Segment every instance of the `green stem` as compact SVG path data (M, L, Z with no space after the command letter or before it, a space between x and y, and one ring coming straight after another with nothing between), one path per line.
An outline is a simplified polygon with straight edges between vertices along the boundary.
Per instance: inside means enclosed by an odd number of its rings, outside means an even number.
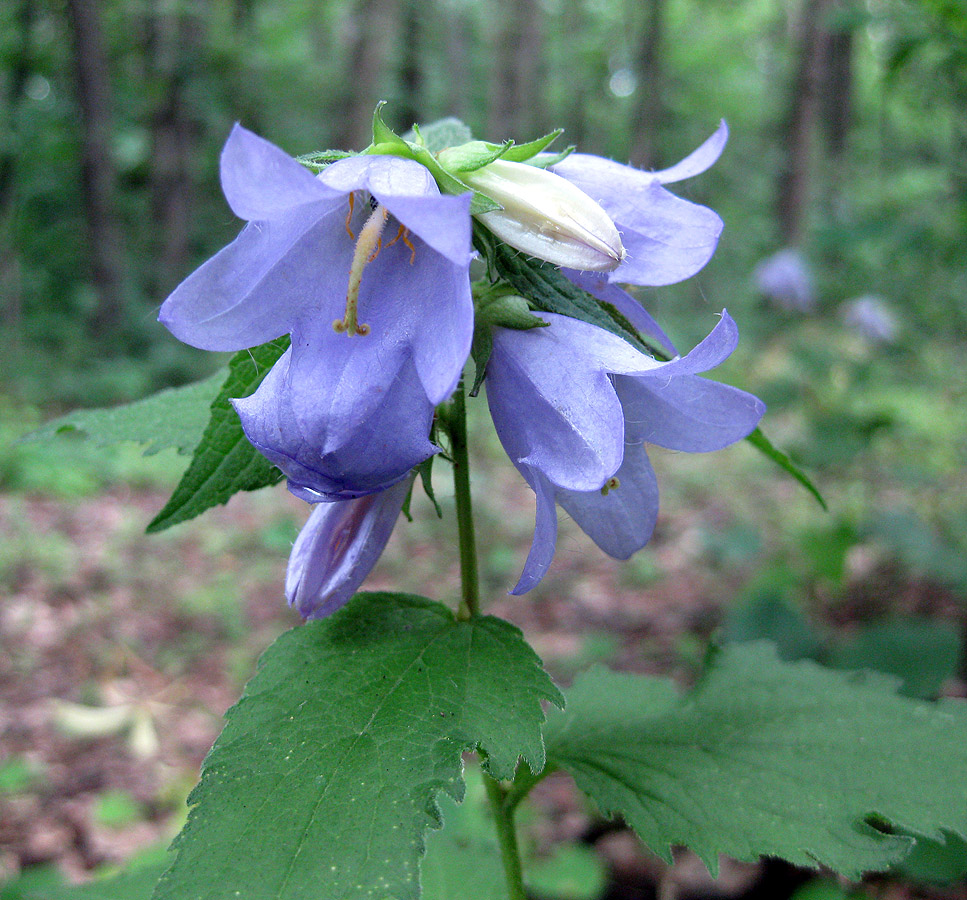
M465 394L462 379L455 393L446 418L446 427L451 441L460 561L462 596L458 616L462 621L474 618L480 614L479 579L470 486ZM505 803L506 792L497 780L484 773L484 782L494 818L508 890L509 900L527 900L524 888L521 862L513 817L515 808Z
M461 620L467 620L480 614L480 597L478 567L470 485L468 447L464 387L462 379L454 395L448 421L448 429L451 441L460 562L462 597L458 615Z
M484 781L494 818L508 890L509 900L527 900L523 882L523 876L516 832L513 819L513 810L509 808L505 802L505 793L500 783L484 773Z

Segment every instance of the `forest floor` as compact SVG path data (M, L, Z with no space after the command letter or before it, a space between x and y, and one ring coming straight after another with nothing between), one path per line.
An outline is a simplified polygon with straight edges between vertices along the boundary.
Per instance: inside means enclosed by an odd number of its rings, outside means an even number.
M148 537L143 528L166 499L159 489L116 485L76 501L22 493L0 497L0 583L5 594L0 615L0 882L34 866L54 865L71 880L84 880L95 869L168 842L184 821L186 795L229 707L254 669L256 658L280 632L299 623L281 598L285 559L307 508L281 488L241 496L194 522ZM743 565L708 566L709 533L729 533L735 514L725 505L680 495L664 512L652 545L628 564L608 560L564 518L554 569L538 589L523 598L506 595L519 571L533 525L533 499L509 468L496 470L485 464L478 474L480 545L487 611L518 624L560 684L594 661L637 672L671 674L686 684L698 670L708 641L724 621L727 602L745 579ZM553 776L537 788L531 839L539 849L567 839L592 844L609 872L609 898L786 897L812 876L783 866L726 864L714 883L701 864L685 853L671 868L650 855L627 830L608 828L576 795L567 778ZM402 522L366 588L421 592L448 603L456 600L459 571L449 535L452 522L445 486L439 487L445 519L438 521L425 497L414 498L415 523ZM890 610L965 622L963 607L949 591L910 578L890 591ZM821 613L830 627L845 628L875 612L877 576L860 557L851 563L862 577ZM868 885L869 896L966 898L967 890L919 893L900 882ZM963 694L963 683L952 679L943 690ZM742 547L715 551L728 562Z

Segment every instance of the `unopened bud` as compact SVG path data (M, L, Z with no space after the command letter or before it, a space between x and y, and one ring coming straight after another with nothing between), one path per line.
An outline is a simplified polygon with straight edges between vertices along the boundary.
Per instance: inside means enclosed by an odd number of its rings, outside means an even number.
M501 204L503 209L479 214L477 218L504 242L528 254L560 266L586 271L611 271L619 265L626 253L615 225L603 208L588 195L562 177L535 166L503 160L498 160L473 171L460 173L461 179L474 189Z

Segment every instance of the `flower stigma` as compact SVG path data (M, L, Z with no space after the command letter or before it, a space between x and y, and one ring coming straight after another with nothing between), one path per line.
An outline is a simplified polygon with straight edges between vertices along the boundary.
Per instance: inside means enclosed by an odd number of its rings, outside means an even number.
M606 481L600 491L602 496L606 496L613 490L615 490L620 487L620 480L616 477L613 476Z
M382 235L389 217L389 210L373 200L372 211L360 231L358 238L352 232L350 222L354 207L354 193L349 195L349 210L346 217L345 228L350 237L356 241L350 269L347 289L345 313L343 319L335 319L332 326L335 332L363 336L369 335L371 329L369 324L358 322L358 307L359 293L363 271L368 264L377 258L382 248ZM410 266L415 262L416 249L408 237L408 230L404 225L400 224L397 234L386 246L390 247L400 240L410 249Z

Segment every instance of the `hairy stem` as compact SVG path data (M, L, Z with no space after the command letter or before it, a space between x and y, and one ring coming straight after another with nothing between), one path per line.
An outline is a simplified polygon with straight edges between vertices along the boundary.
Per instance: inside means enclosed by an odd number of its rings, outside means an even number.
M452 447L453 469L460 562L462 596L458 615L460 619L467 620L480 614L480 597L478 567L470 485L464 385L461 380L454 395L448 422L448 429Z
M484 780L488 797L494 818L506 880L509 900L527 900L523 882L523 876L516 832L513 817L513 811L505 802L505 792L500 783L485 773Z
M453 466L462 591L458 619L467 620L480 614L479 578L470 485L465 396L462 379L455 393L446 420L446 428L450 437ZM513 817L514 807L505 802L506 792L497 780L484 773L484 780L488 797L493 814L508 890L509 900L526 900L521 863Z

